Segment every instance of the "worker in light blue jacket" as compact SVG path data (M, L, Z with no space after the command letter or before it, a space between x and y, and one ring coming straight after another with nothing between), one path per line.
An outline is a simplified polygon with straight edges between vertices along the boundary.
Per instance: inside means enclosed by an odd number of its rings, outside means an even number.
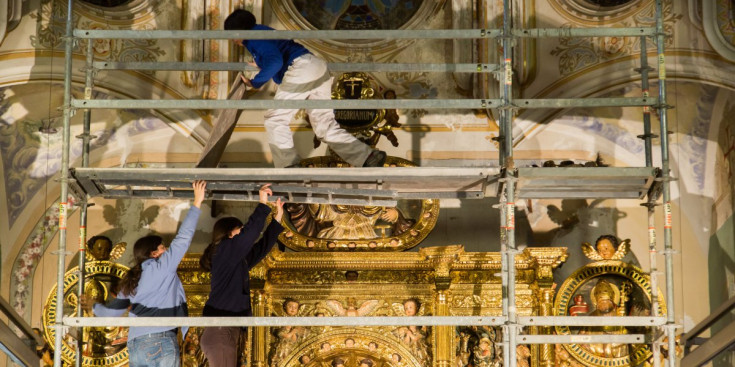
M194 192L194 201L176 236L167 251L160 236L146 236L135 242L134 249L135 264L121 281L121 286L116 298L112 299L105 304L94 303L94 298L82 297L81 306L88 310L93 309L96 316L120 316L129 310L129 317L161 317L188 316L185 292L177 273L178 266L190 246L200 214L200 207L206 193L206 182L196 180L193 184ZM130 327L128 335L129 366L134 367L140 366L157 367L180 367L180 356L177 338L177 327ZM182 334L186 334L187 328L182 328Z

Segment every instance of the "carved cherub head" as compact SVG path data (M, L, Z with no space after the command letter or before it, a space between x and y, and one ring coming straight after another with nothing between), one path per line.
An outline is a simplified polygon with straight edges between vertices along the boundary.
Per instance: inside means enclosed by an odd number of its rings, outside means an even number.
M406 316L413 316L417 315L421 305L418 299L413 298L409 299L408 299L403 302L404 309Z
M280 304L276 303L272 306L274 306L273 310L276 315L281 316L293 317L294 316L302 316L313 315L315 308L314 304L308 303L302 303L295 299L290 297L286 297Z
M424 315L425 311L423 306L419 299L415 298L406 299L399 303L393 303L391 306L395 315L416 316L420 316Z
M299 302L292 298L286 298L283 303L283 310L287 316L296 316L299 312L299 306L300 306Z
M605 260L620 260L626 255L630 247L630 240L628 239L620 241L614 235L602 235L596 241L594 247L587 243L582 243L582 249L585 255L592 260L598 261Z
M89 261L114 261L121 257L125 250L128 243L121 242L113 246L111 239L105 236L98 235L90 238L86 244L86 253L85 258Z
M595 244L595 247L599 255L604 259L611 259L614 255L619 245L618 239L614 236L610 235L603 235L598 238Z
M92 257L96 260L101 261L110 259L110 255L112 248L112 241L108 237L97 235L99 236L94 236L87 241L87 250Z
M378 345L376 342L372 341L368 343L368 350L371 352L377 351Z

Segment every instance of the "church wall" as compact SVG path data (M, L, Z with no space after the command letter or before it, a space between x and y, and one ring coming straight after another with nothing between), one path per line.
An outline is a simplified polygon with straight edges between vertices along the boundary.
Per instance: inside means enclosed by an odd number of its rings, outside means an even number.
M674 2L667 9L667 26L675 32L668 46L669 102L677 108L669 110L672 174L679 179L672 183L675 261L677 321L690 328L735 292L735 253L732 170L733 115L733 63L717 52L703 30L702 11L685 2ZM0 44L0 82L3 94L0 127L0 193L6 193L0 205L0 294L12 303L22 298L23 314L35 327L39 326L42 303L55 282L56 258L50 255L59 240L52 221L59 194L57 179L60 159L60 132L44 135L37 131L46 122L60 130L59 112L63 57L49 53L63 24L47 28L50 2L31 1L20 25ZM545 159L591 161L599 153L605 162L618 167L643 165L642 143L634 136L642 133L639 108L566 111L520 111L517 120L515 154L518 164L541 164ZM640 78L630 71L638 65L636 42L607 39L576 44L564 38L522 43L523 56L539 55L519 70L523 98L585 96L639 96ZM99 166L186 166L195 160L211 128L211 116L197 112L99 111L93 111L93 163ZM522 246L566 246L573 255L559 272L568 274L584 262L574 259L582 242L591 242L600 234L614 233L621 238L630 238L638 263L648 269L646 211L633 200L578 201L534 200L519 205L517 243ZM386 140L378 145L392 155L427 166L495 166L498 152L492 138L499 134L495 119L480 112L399 111L404 127L395 132L401 145L392 148ZM149 98L192 98L221 96L229 81L228 73L157 73L153 75L129 72L100 74L99 93L103 96ZM115 241L127 241L129 246L149 229L172 235L179 222L183 203L159 202L128 202L95 199L96 205L90 209L89 235L108 232ZM494 199L444 203L436 228L420 247L463 244L467 251L498 251L497 211L489 208ZM267 167L271 160L262 124L262 111L245 112L222 160L229 167ZM467 95L467 80L421 73L374 75L382 88L395 88L401 98L461 98ZM567 12L560 1L524 3L524 21L537 27L590 26L601 24ZM409 62L449 62L456 45L446 40L411 44L406 51L388 50L374 57L376 61ZM197 26L193 20L179 16L185 4L163 2L155 19L142 17L132 22L161 30ZM129 51L144 58L173 61L181 57L182 44L162 41ZM651 1L639 1L639 5L604 25L650 25ZM293 124L298 148L304 156L324 155L326 147L312 148L313 134L300 119ZM449 1L428 20L426 28L450 28L454 21ZM82 26L125 27L132 21L118 19L108 24L100 14L87 8ZM368 61L366 53L329 53L327 49L315 50L333 62ZM206 245L213 218L204 216L191 251L199 252ZM111 43L96 46L96 55L102 59L121 56L123 49ZM226 42L210 44L209 58L226 59L233 46ZM289 27L269 4L262 9L267 23L282 29ZM71 218L68 245L76 252L76 213ZM82 74L75 68L74 93L81 93ZM72 118L72 137L80 133L81 115ZM270 99L273 85L251 98ZM79 143L75 143L71 154L78 163ZM657 228L663 228L662 215L657 207ZM570 215L578 218L573 225L562 224ZM17 282L17 271L27 271L23 282ZM654 145L654 162L659 162L660 148ZM658 268L664 269L663 255L657 256ZM654 133L658 133L658 120L653 116ZM245 215L249 206L234 209ZM23 199L12 198L15 193L23 193ZM663 232L659 229L659 243L662 247ZM221 2L220 12L231 5ZM129 249L121 261L130 259ZM657 94L654 82L650 93Z

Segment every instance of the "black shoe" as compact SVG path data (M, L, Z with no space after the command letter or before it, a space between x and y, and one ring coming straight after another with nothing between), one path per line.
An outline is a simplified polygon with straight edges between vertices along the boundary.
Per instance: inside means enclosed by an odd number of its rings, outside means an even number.
M373 150L368 157L364 163L362 167L383 167L386 160L387 155L384 151L378 150Z

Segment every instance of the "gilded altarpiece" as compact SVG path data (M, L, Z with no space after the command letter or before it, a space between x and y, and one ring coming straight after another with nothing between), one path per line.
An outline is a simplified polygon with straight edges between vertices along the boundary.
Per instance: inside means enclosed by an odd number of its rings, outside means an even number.
M392 253L338 252L328 254L308 252L299 253L274 251L250 273L254 316L312 316L323 317L435 315L439 316L468 315L498 316L502 314L501 271L500 253L465 253L461 245L424 248L417 252ZM242 358L254 366L290 367L309 366L338 366L341 361L347 367L357 367L361 365L403 367L436 366L502 366L501 328L481 327L419 327L393 326L386 327L304 327L250 328L243 343ZM566 259L566 248L528 248L516 256L517 271L516 306L520 315L548 314L551 310L552 271ZM200 315L208 291L209 276L198 268L198 256L190 255L182 262L179 273L185 285L191 315ZM197 333L190 333L182 348L184 365L195 366L204 362L196 340ZM552 352L550 346L528 348L521 346L518 353L522 363L539 366L542 354Z

